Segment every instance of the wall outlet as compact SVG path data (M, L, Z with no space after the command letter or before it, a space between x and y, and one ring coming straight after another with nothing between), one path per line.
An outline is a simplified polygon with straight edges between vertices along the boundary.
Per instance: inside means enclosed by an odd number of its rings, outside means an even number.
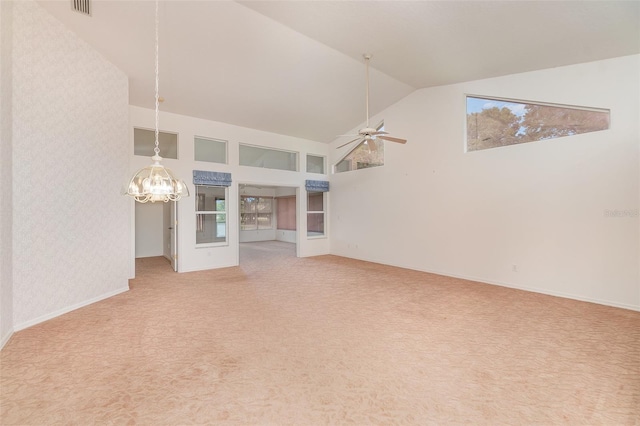
M516 264L512 264L512 272L518 272L518 265Z

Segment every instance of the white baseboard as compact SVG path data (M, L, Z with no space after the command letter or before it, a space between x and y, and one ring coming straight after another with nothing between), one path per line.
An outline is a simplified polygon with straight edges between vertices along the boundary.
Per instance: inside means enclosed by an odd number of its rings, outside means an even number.
M128 284L127 286L104 294L82 302L76 304L39 317L19 324L15 326L14 331L16 332L30 327L72 311L111 297L130 290Z
M12 336L14 332L13 330L10 330L7 334L0 339L0 351L1 351Z
M633 305L610 301L586 297L574 294L545 290L524 286L519 286L497 281L492 281L480 278L427 269L411 267L405 265L384 263L378 261L338 254L334 255L375 263L423 272L471 281L515 289L557 297L559 297L586 302L619 308L640 312L640 306Z
M640 311L640 306L630 305L611 301L592 298L569 293L546 290L524 286L518 286L502 282L485 280L484 279L437 272L425 271L431 273L483 283L493 285L536 293L557 297L592 303L619 308L636 311Z

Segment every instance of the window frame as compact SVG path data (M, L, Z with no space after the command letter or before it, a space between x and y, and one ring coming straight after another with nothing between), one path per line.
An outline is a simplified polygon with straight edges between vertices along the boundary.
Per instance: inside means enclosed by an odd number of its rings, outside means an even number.
M265 169L272 170L276 170L288 172L300 172L300 154L298 151L294 151L263 146L249 144L243 143L239 143L238 150L239 155L238 162L239 166L246 167L260 168ZM266 151L280 152L290 154L294 154L295 158L294 165L294 169L288 169L272 167L259 166L248 164L243 164L242 153L242 149L243 147L259 149Z
M327 165L327 160L326 156L319 155L308 153L306 155L306 172L309 173L326 175ZM309 157L313 157L322 159L322 171L320 172L310 171L309 168Z
M194 135L194 161L216 164L228 164L229 158L229 145L227 140L220 139L202 136ZM224 144L224 162L220 162L200 159L196 158L196 140L201 140L215 142Z
M490 96L464 93L464 112L465 116L464 125L464 153L469 153L483 151L490 149L501 148L517 145L522 145L534 142L540 142L567 137L607 130L611 129L611 110L607 108L590 107L555 103ZM474 113L476 118L485 108L482 109L478 112L470 112L469 107L469 98L475 99L480 101L489 102L496 101L494 102L527 106L528 105L561 109L607 114L606 128L602 128L569 134L554 135L535 139L532 134L528 140L524 139L513 143L497 144L493 146L481 147L476 147L470 150L469 127L469 118ZM520 127L516 133L511 138L517 137L526 127L521 125L525 123L524 118L525 112L519 120ZM495 106L501 110L508 106ZM476 136L478 133L478 126L476 123ZM515 116L519 115L512 110L512 112ZM480 137L474 140L480 140Z
M195 228L196 234L196 239L195 248L202 248L228 246L229 242L228 236L229 232L228 213L228 202L229 188L225 186L211 185L195 185L195 208L196 224ZM207 216L210 215L215 215L216 231L217 236L217 223L218 225L217 217L220 215L224 215L225 232L224 241L218 241L198 243L197 240L197 235L199 223L199 216ZM211 188L220 188L224 190L224 199L222 199L217 196L214 197L214 205L217 209L218 201L224 200L224 211L216 210L200 210L200 201L206 200L206 194L200 194L198 190L200 187ZM200 197L200 195L205 195L205 197Z
M133 152L134 156L143 157L150 157L154 155L153 149L155 148L155 129L147 128L145 127L133 126ZM178 132L166 131L159 130L158 138L159 142L160 156L164 159L172 159L176 160L180 159L180 138ZM152 150L150 153L136 154L136 130L138 130L151 133L153 135ZM175 135L175 157L167 156L167 146L163 147L162 145L161 137L163 134L168 135Z
M270 196L248 195L241 195L239 201L240 227L240 231L247 231L245 232L257 231L276 230L276 227L274 223L274 213L275 197ZM257 200L255 204L256 210L255 212L243 212L244 206L243 200L247 199L252 198ZM255 215L255 228L251 229L242 229L245 224L243 221L243 215ZM258 206L262 201L260 200L270 200L270 211L266 213L262 213L258 212ZM259 219L261 214L264 215L270 215L270 228L260 228L260 223Z
M316 239L327 238L327 228L326 230L327 222L326 224L327 217L326 213L327 207L327 199L326 192L308 191L307 190L306 205L307 220L306 233L307 239ZM309 230L309 215L318 215L322 213L322 234L310 234L310 232L315 232ZM319 193L322 197L322 210L309 210L310 204L310 196L318 196Z
M380 139L374 139L378 149L382 151L382 164L379 164L368 167L362 167L358 168L356 163L356 168L351 168L347 170L338 170L339 164L346 160L346 158L352 154L358 149L364 145L365 140L362 141L350 150L336 162L333 166L333 174L337 174L361 170L366 169L371 169L379 167L383 167L385 164L385 156L384 151L385 145L384 140ZM380 131L384 130L384 120L381 120L377 126L375 127L376 131Z

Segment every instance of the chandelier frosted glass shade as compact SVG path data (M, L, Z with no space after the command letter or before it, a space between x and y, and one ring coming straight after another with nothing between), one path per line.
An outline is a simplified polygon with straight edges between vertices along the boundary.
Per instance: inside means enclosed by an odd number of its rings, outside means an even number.
M184 197L189 197L189 192L185 183L174 176L171 170L160 164L161 157L155 154L152 158L154 163L138 171L129 182L127 187L126 194L134 198L137 202L144 203L149 201L154 202L160 202L177 201Z

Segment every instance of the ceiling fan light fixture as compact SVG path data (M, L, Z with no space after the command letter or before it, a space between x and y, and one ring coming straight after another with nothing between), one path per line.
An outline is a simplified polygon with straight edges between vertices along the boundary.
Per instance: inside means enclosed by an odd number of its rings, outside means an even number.
M369 120L369 62L373 55L366 53L362 55L365 61L366 81L366 94L365 98L366 116L366 123L365 127L359 130L357 135L340 135L343 136L358 136L358 137L348 142L338 146L336 149L339 149L352 143L357 141L366 145L367 145L368 141L378 138L388 141L403 144L407 142L405 139L396 138L385 136L383 135L388 135L388 132L370 127Z

